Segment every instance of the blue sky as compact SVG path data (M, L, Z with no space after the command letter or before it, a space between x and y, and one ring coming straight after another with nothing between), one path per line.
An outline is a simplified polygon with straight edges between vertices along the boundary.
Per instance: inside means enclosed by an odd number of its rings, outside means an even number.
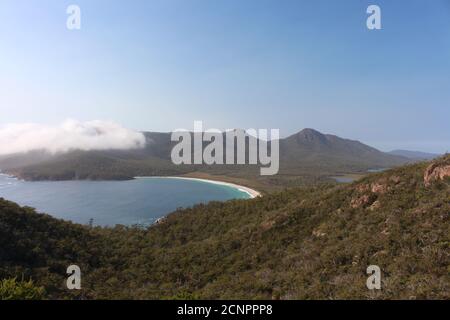
M177 128L192 128L194 120L203 120L207 128L280 128L283 137L306 127L362 141L384 150L400 148L444 153L450 146L450 0L416 0L381 1L349 0L344 1L324 0L141 0L126 1L104 0L1 0L0 8L0 125L15 122L59 123L68 118L84 121L97 119L115 121L135 130L171 131ZM370 31L366 28L366 10L369 4L378 4L382 11L382 30ZM70 31L66 28L66 7L71 4L79 5L82 12L82 30Z

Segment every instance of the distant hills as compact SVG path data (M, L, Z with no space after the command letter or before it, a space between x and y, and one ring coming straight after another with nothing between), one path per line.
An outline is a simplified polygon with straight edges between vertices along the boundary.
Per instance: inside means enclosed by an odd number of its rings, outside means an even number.
M242 178L253 181L262 181L266 184L285 186L302 184L300 181L311 180L333 174L358 172L363 173L372 168L388 168L397 166L412 161L407 157L382 152L358 141L340 138L334 135L324 134L312 129L305 129L295 134L280 140L280 170L279 175L265 178L259 176L259 165L215 165L211 166L201 165L186 165L176 166L171 162L170 153L175 143L171 141L171 133L145 132L146 147L142 149L126 150L92 151L76 151L52 156L42 151L38 151L26 154L13 155L0 158L0 169L28 180L69 180L73 179L114 180L130 179L136 176L175 175L180 175L197 173Z
M414 160L429 160L442 156L438 154L416 151L402 150L394 150L389 152L389 154L400 156Z
M327 134L323 134L313 129L305 129L280 141L280 151L285 167L294 168L300 165L311 167L317 167L328 171L330 170L353 171L364 170L372 168L386 168L400 165L408 161L405 157L385 153L355 140L344 139L334 135Z

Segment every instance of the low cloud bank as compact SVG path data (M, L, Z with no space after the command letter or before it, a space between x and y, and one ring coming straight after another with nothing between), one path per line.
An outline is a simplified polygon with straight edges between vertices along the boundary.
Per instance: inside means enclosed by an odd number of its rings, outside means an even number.
M0 155L5 155L17 153L22 153L37 150L45 150L52 153L62 153L74 150L81 150L85 151L94 150L123 149L132 149L143 148L145 145L145 138L143 134L138 132L127 129L113 122L103 121L98 120L86 122L82 122L74 120L68 120L57 126L48 126L30 123L18 124L9 124L4 126L0 126Z

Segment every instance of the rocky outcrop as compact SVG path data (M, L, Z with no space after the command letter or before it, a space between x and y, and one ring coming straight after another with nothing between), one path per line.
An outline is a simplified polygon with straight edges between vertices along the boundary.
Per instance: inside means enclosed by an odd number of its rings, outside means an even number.
M432 182L438 180L442 180L446 177L450 177L450 164L446 164L432 163L431 165L426 168L424 175L424 182L425 186L430 186Z
M375 182L370 184L362 184L357 186L356 189L359 193L364 193L369 192L377 194L384 194L389 191L390 187L389 187L387 179L383 178ZM396 180L393 182L398 183L399 180Z
M355 209L360 207L364 207L371 204L370 201L371 201L371 197L368 195L363 195L357 198L353 198L351 201L350 206Z
M355 186L356 196L352 197L350 203L350 207L354 209L362 207L372 211L376 210L380 208L382 204L378 198L383 195L393 190L393 189L401 187L403 183L401 177L398 175L382 176L370 183L365 183L359 184Z
M388 188L389 187L385 184L379 183L373 183L371 186L371 191L372 193L376 193L383 194L387 192Z

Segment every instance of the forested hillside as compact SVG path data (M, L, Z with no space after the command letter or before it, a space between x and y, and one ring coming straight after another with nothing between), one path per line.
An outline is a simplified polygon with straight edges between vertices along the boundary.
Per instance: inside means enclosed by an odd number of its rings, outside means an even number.
M422 299L450 298L449 258L450 232L450 155L430 163L419 163L368 176L360 181L347 185L324 185L308 188L292 189L251 200L239 200L197 206L175 212L158 224L146 229L136 227L92 228L58 220L0 199L0 279L33 279L35 286L45 288L45 298L78 298L82 299L115 298L147 299L190 298L336 299L341 298ZM65 288L66 269L69 264L78 264L82 271L82 291L70 291ZM366 288L366 267L377 264L382 270L382 290L371 291Z

